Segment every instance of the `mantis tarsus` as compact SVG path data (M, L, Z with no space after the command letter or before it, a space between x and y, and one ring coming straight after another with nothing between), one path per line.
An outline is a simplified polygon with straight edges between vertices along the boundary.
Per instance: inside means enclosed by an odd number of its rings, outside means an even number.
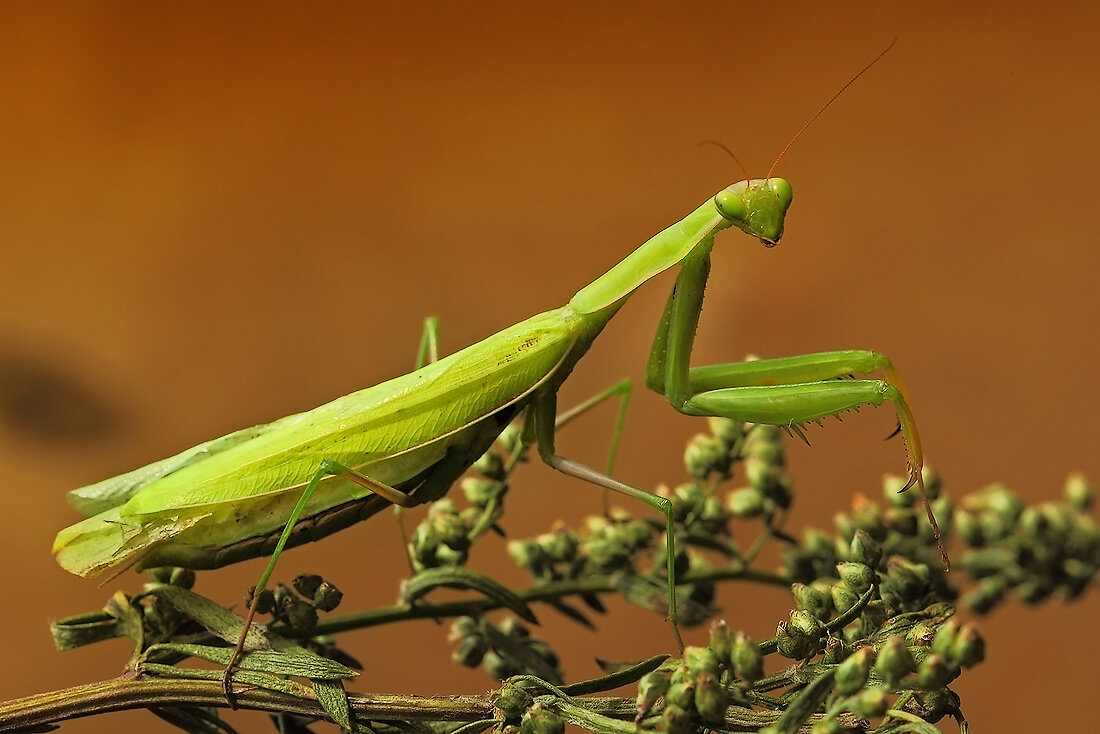
M523 415L526 441L536 445L542 461L566 474L643 501L665 514L669 621L677 629L671 502L558 455L554 444L558 389L597 336L634 291L652 277L677 264L681 269L659 324L646 371L646 383L682 413L780 425L797 432L803 424L865 405L894 404L908 457L908 487L917 485L923 493L921 447L905 388L887 356L870 351L853 350L699 367L689 364L716 232L735 226L770 247L779 242L793 191L788 181L770 175L733 184L654 237L572 297L565 306L533 316L478 343L397 378L348 395L309 411L224 436L152 465L70 493L73 506L91 517L59 532L53 548L60 565L76 574L89 577L110 569L169 565L206 569L265 554L272 557L256 589L263 589L284 546L316 539L370 516L389 503L407 506L438 500L514 418ZM881 371L883 379L841 379Z

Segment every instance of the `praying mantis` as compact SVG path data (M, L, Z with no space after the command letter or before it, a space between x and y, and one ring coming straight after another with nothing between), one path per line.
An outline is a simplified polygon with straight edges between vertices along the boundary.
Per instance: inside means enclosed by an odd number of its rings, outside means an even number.
M255 595L264 588L284 547L326 536L394 504L408 507L440 499L515 418L523 418L525 444L534 445L543 462L565 474L636 499L660 511L665 517L669 621L677 631L672 502L559 455L555 445L556 396L564 381L621 306L648 280L674 266L681 268L660 320L646 370L646 383L681 413L784 426L799 434L802 425L866 405L893 404L908 459L906 488L917 486L923 495L921 445L904 382L886 355L866 350L849 350L699 367L689 365L716 233L735 227L770 248L779 243L793 195L790 183L769 173L767 177L743 180L718 192L677 223L654 236L605 273L575 293L564 306L532 316L477 343L393 379L342 397L314 409L223 436L161 461L70 493L70 504L89 517L59 532L52 550L62 568L84 577L133 566L139 569L167 565L209 569L253 557L271 556ZM879 373L877 380L852 377ZM927 515L940 538L930 508Z

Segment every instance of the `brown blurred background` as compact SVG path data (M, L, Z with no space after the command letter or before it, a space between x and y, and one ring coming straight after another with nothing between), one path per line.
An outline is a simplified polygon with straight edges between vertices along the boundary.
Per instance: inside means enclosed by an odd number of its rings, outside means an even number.
M811 112L896 35L897 47L809 130L779 167L797 192L783 244L769 252L736 233L720 239L696 363L869 346L891 355L909 380L928 456L957 495L1000 479L1032 501L1057 498L1070 469L1100 477L1096 445L1097 296L1098 20L1095 3L1004 3L996 13L956 3L790 3L564 4L511 4L94 4L6 3L0 6L0 482L6 510L0 552L8 634L0 676L2 699L114 676L129 652L124 641L58 655L50 647L48 620L100 607L114 588L138 589L132 573L101 587L58 570L48 552L55 531L74 520L63 493L242 426L277 418L408 370L424 315L439 314L448 352L566 298L651 235L741 175L724 155L697 142L721 139L759 176ZM1095 689L1096 595L1070 607L1008 605L983 622L988 660L957 683L967 716L980 731L1073 730L1082 694ZM800 492L791 528L827 527L856 491L875 493L881 475L904 467L900 442L882 443L894 417L883 409L810 433L813 449L791 444L789 459ZM485 691L492 682L449 663L445 628L419 623L352 634L345 643L369 665L355 690L420 693ZM345 589L345 611L391 603L403 567L396 529L385 517L287 555L278 576L319 569ZM669 280L667 276L639 293L606 332L563 392L569 404L624 376L639 379ZM671 647L662 621L615 602L598 634L544 613L543 636L558 641L572 680L596 674L592 655L614 660ZM682 443L701 425L641 393L631 409L619 474L642 487L681 480ZM598 493L533 464L518 476L505 524L514 538L599 510ZM732 588L721 599L730 623L766 638L790 604L785 594ZM565 454L598 463L611 420L609 411L576 424L558 443ZM230 602L259 574L257 561L200 576L199 590ZM69 732L160 726L144 711L67 724ZM508 563L494 571L491 546L475 556L474 566L518 582ZM256 714L232 720L249 732L268 728Z

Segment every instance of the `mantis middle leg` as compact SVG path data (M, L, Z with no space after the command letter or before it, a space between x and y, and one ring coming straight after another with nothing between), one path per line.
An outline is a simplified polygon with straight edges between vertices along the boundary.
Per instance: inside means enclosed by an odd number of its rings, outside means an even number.
M666 534L666 553L668 588L668 610L667 617L672 626L678 648L682 651L684 647L678 626L675 585L675 534L673 522L673 508L671 500L632 486L577 462L558 455L555 448L556 408L556 393L552 390L543 390L539 394L527 411L525 430L528 439L535 441L541 458L548 465L569 476L580 479L594 485L637 499L662 512L665 518Z

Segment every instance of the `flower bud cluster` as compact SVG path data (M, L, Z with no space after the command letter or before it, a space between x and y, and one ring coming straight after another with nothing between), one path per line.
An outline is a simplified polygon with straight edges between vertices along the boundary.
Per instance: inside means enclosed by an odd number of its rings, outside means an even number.
M652 729L664 732L683 733L698 731L705 727L722 724L731 699L726 683L730 679L731 664L727 653L725 660L721 660L712 647L688 647L684 652L682 660L673 668L661 668L646 675L639 681L635 720L642 730ZM726 653L731 649L727 643Z
M884 499L884 507L858 494L850 514L838 514L835 519L838 532L838 550L844 554L858 531L862 531L878 545L883 557L899 555L943 569L933 529L926 519L926 513L918 491L911 488L903 492L899 491L906 481L903 477L889 475L884 478L882 490ZM942 481L939 474L929 467L925 467L922 475L931 508L945 536L951 533L954 508L951 499L942 493Z
M717 417L711 417L707 419L710 434L698 434L689 441L685 449L684 461L688 474L696 480L704 480L713 474L723 479L730 477L732 464L742 457L742 451L747 425L733 420Z
M745 436L742 443L743 471L748 486L732 491L727 497L727 508L733 516L745 519L760 517L770 518L779 510L788 510L793 500L793 485L786 471L785 457L783 451L783 433L776 426L744 424Z
M319 617L318 612L328 612L338 607L342 599L342 592L335 586L318 575L312 574L304 574L293 579L292 587L280 583L273 589L267 589L261 592L257 608L258 614L271 614L274 622L281 623L298 632L308 634L316 627ZM254 589L250 589L245 599L246 607L251 607Z
M960 625L939 615L928 624L928 634L918 633L916 624L907 635L885 634L874 645L864 644L853 651L835 667L832 691L825 700L826 717L815 722L811 731L818 733L848 731L836 720L845 711L865 721L883 716L889 708L902 704L906 711L932 723L958 711L958 699L946 686L959 675L961 669L980 662L984 647L975 627ZM904 704L897 696L904 693Z
M608 574L624 571L632 572L635 555L651 546L654 538L654 531L646 523L633 519L623 510L617 508L612 511L612 518L593 516L586 518L583 530L579 533L558 524L552 531L530 539L508 542L508 551L516 563L525 569L540 583L578 578L588 574Z
M1065 501L1028 506L1003 485L995 484L965 498L955 517L959 535L969 548L958 564L978 580L977 586L965 595L963 603L976 613L987 613L1007 598L1010 592L1026 603L1037 603L1055 595L1067 599L1076 598L1094 582L1100 562L1100 530L1088 513L1092 503L1093 489L1082 475L1076 474L1068 478L1064 489Z
M428 568L465 565L471 543L469 535L475 521L477 512L459 512L453 501L445 498L435 502L429 507L426 517L415 529L410 537L409 544L410 557L414 567L418 572Z

